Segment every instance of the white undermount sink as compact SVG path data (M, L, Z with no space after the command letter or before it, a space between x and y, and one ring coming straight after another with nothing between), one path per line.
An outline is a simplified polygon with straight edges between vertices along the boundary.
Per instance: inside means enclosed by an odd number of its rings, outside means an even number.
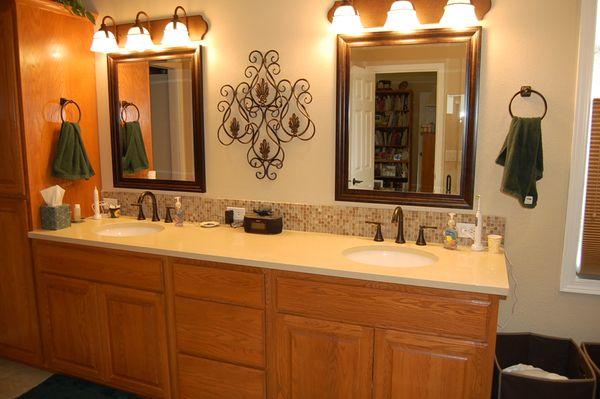
M411 268L428 266L433 264L439 260L436 256L427 252L416 249L410 248L383 246L366 246L348 249L342 253L347 259L364 264L394 268Z
M164 227L160 225L144 223L121 223L104 226L99 228L94 232L98 235L112 237L128 237L141 236L156 233L164 230Z

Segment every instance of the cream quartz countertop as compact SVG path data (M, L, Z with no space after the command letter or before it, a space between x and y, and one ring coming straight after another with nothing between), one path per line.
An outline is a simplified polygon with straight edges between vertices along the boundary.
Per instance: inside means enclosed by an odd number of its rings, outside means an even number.
M29 233L29 238L168 256L235 264L248 266L392 283L473 292L506 296L510 290L504 254L491 254L487 252L475 252L463 247L456 251L445 250L441 245L431 244L421 248L410 242L401 246L391 241L378 243L369 238L296 231L286 231L278 235L246 234L242 228L234 229L228 226L221 226L214 228L202 228L192 223L179 227L161 222L154 223L149 221L139 222L135 219L123 217L119 219L86 220L69 228L56 231L36 230ZM389 267L366 265L349 260L343 254L344 250L367 246L417 249L436 256L438 260L431 265L422 267ZM166 229L156 233L131 237L110 237L97 235L95 231L108 225L132 222L158 224Z

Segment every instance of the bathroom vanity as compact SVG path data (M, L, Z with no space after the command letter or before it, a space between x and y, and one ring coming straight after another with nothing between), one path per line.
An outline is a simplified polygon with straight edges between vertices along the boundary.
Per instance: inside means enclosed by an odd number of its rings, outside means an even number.
M375 243L366 238L286 231L278 236L251 235L228 227L202 229L189 224L182 227L125 219L90 221L59 231L33 231L34 260L46 363L49 369L89 379L154 398L347 398L489 398L490 392L499 300L509 292L504 255L445 250L435 244L418 250L413 244ZM369 265L350 260L357 251L399 251L401 261L395 266Z

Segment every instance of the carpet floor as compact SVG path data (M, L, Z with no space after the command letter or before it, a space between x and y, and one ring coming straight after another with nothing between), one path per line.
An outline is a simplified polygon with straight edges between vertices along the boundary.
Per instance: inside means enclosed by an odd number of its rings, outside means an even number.
M18 399L141 399L138 396L111 388L75 378L59 375L53 375L42 383L24 394L18 397Z

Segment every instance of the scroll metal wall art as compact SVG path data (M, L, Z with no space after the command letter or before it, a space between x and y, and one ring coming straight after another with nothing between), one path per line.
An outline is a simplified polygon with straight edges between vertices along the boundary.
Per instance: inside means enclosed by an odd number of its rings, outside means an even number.
M218 110L223 113L223 119L218 131L218 139L225 147L235 142L251 145L247 153L248 164L258 170L255 174L258 179L276 180L277 174L273 169L282 169L285 156L285 152L282 145L296 138L307 142L315 136L315 126L305 107L312 102L313 98L309 91L310 85L306 79L300 79L293 83L288 79L276 80L276 76L280 74L279 53L273 49L265 53L255 50L249 54L250 65L246 68L244 74L247 80L235 86L226 85L221 88L221 94L225 99L219 102Z

